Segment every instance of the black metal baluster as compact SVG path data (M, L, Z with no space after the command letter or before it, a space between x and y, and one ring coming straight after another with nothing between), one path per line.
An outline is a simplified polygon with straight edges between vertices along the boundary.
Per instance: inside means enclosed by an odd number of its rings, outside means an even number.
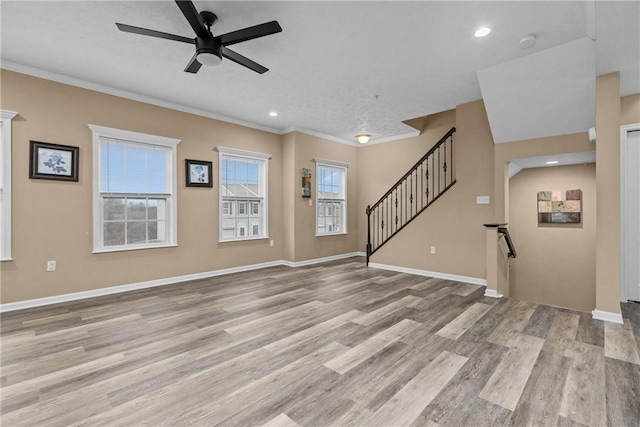
M427 156L426 163L427 161L426 180L426 192L427 206L429 203L429 166L428 161L429 163L429 159Z
M454 164L455 166L454 159L454 144L453 133L450 138L451 138L451 147L450 151L451 159L451 168L450 166L451 174L451 181L452 183L455 179L454 174Z
M410 185L411 189L410 194L410 217L414 216L413 215L413 172L410 176Z
M444 186L446 189L447 183L447 148L446 139L444 145L443 143L444 151L444 163L443 167L444 173Z

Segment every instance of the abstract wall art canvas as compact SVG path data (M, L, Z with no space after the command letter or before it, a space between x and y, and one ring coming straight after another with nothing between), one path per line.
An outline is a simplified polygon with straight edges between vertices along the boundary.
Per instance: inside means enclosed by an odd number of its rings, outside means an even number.
M582 217L582 191L578 189L570 190L550 190L538 192L537 196L538 224L577 224L581 223Z

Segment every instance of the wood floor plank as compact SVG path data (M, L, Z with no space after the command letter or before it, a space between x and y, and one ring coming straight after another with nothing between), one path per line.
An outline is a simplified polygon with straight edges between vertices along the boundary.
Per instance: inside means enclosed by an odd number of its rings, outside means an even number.
M405 335L416 328L420 324L408 319L406 319L383 331L357 346L329 361L324 365L340 374L344 374L376 353L385 347L399 340Z
M466 357L443 351L433 362L428 365L384 405L377 410L370 421L370 426L409 425L418 417L423 410L458 372L467 361Z
M519 334L513 347L507 352L489 380L479 395L479 397L513 411L516 407L542 347L544 343L542 339L522 334Z
M412 295L408 295L369 313L367 313L353 320L353 322L366 326L370 325L376 321L404 307L411 307L411 304L419 302L421 299Z
M556 315L552 323L543 346L543 350L549 352L556 352L563 354L568 349L572 347L576 339L580 318L579 314L575 314L559 311Z
M280 415L264 424L263 427L300 427L299 425L285 414L281 413Z
M580 313L580 320L576 340L588 344L604 347L604 321L593 319L593 316L589 313Z
M536 362L511 419L512 425L555 425L558 419L566 380L571 363L570 359L557 352L548 352L543 347Z
M550 329L558 310L557 308L543 305L538 305L522 332L525 334L534 336L545 339Z
M510 425L510 419L512 412L501 406L491 403L481 398L477 398L468 402L464 411L458 411L453 416L442 423L438 423L438 425L455 427L468 426L478 427L501 426L505 426Z
M567 377L560 410L560 416L587 425L606 425L605 368L604 348L577 342L565 353L571 357L571 364Z
M512 309L503 312L503 320L487 339L490 342L508 347L512 347L515 343L516 339L528 323L535 310L531 305L518 302L515 302Z
M464 312L437 332L435 334L452 339L457 339L467 330L473 326L473 324L486 314L493 306L480 303L475 303Z
M445 425L455 418L457 413L465 411L469 402L475 400L495 370L507 349L501 346L486 342L478 343L477 350L451 381L421 413L427 420Z
M640 365L640 357L637 346L633 345L635 341L633 332L629 323L621 325L609 322L606 322L604 326L605 346L605 356L608 357Z
M348 322L361 317L362 313L356 310L352 310L344 314L333 317L326 321L322 322L293 334L289 335L283 339L270 343L263 348L275 354L280 354L307 340L317 336L323 333L341 326Z
M613 426L625 426L640 425L640 365L606 357L605 360L607 417L607 424Z

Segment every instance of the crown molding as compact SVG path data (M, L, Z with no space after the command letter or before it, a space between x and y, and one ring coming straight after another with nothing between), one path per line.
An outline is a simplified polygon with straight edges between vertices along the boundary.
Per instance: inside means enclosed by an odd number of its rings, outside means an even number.
M20 64L5 60L2 60L0 67L7 70L60 83L111 95L156 106L191 114L216 120L276 134L282 134L282 130L268 127L199 109L190 107L177 103L171 102L124 90L118 89L92 82Z

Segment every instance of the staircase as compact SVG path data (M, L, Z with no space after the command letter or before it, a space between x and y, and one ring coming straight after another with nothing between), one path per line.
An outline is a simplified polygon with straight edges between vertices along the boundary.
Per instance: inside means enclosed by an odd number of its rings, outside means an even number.
M457 130L453 127L398 181L372 206L367 206L366 213L368 218L367 233L366 260L368 266L371 255L379 249L455 184L454 151L454 135Z

